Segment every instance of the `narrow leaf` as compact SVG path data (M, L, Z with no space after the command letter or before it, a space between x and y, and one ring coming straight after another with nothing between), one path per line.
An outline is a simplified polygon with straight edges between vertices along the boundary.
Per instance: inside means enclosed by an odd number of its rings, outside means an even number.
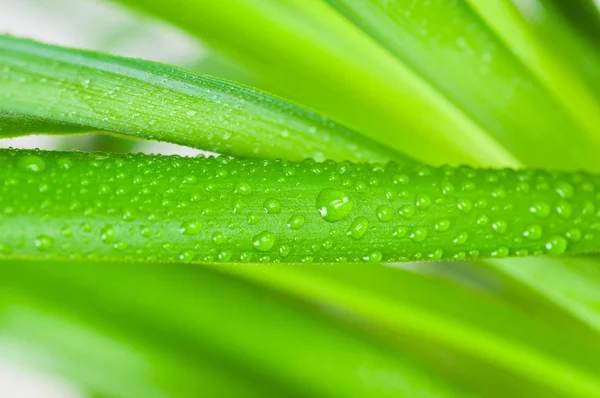
M318 114L258 91L228 82L187 72L183 70L147 61L122 58L90 52L66 49L0 35L0 112L10 112L55 123L64 123L85 126L94 130L103 130L150 139L166 141L231 155L246 157L280 157L300 160L310 157L320 160L324 159L381 161L393 159L402 162L409 159Z

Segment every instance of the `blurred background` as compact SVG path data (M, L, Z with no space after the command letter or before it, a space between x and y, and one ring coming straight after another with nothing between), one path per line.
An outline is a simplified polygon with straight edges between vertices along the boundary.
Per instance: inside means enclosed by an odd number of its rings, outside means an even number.
M371 357L384 358L376 364L388 364L390 368L365 365L355 377L360 380L357 385L382 385L391 392L398 377L396 365L397 358L408 358L406 374L412 369L425 369L423 385L431 384L444 386L445 380L458 381L458 385L477 384L473 389L496 393L498 397L515 396L531 397L544 396L570 396L564 392L553 395L540 395L547 386L540 387L529 379L520 380L510 372L527 372L528 362L519 363L518 349L538 351L559 362L562 358L575 369L593 374L598 363L596 358L589 358L585 351L589 347L591 356L600 351L597 337L600 307L599 295L600 277L596 260L582 258L568 263L553 259L528 259L499 262L486 266L454 263L451 268L436 264L402 265L403 270L419 270L412 273L392 272L391 268L381 267L380 273L367 272L322 274L310 271L295 271L299 280L305 280L308 286L321 284L325 293L321 297L293 293L281 289L295 299L281 297L270 290L277 291L277 276L268 275L258 284L262 291L252 283L262 279L260 275L247 275L228 278L222 275L228 272L199 270L195 273L176 267L169 269L156 265L149 265L145 273L116 265L106 265L106 271L78 269L78 264L57 264L64 271L60 274L23 264L21 273L6 272L7 281L0 293L20 304L19 309L3 308L2 323L0 330L0 397L21 398L76 398L92 396L103 397L162 397L173 396L168 391L179 391L182 396L199 396L192 382L188 387L182 380L192 380L200 374L203 382L213 380L217 390L232 380L239 384L242 392L247 385L271 388L290 385L309 396L312 386L303 380L302 361L298 360L298 368L285 367L303 353L307 353L305 368L314 367L314 371L306 373L322 390L336 396L335 383L344 383L344 372L333 373L339 379L330 379L327 372L345 362L344 356L337 363L334 355L327 355L327 349L334 347L331 352L341 356L349 346L358 353L357 358L366 363ZM0 32L60 45L97 50L130 57L138 57L181 66L199 72L245 83L284 96L288 95L298 102L311 98L316 102L309 105L319 109L341 95L320 82L314 83L313 87L294 87L288 89L279 85L286 78L285 74L278 76L270 69L248 56L247 68L220 52L214 52L205 44L172 26L108 1L94 0L0 0ZM498 56L500 67L512 84L511 65L512 59L503 64L502 56L517 58L537 74L534 78L546 83L553 80L552 72L565 79L558 82L555 94L559 99L557 109L569 102L575 103L569 111L581 119L582 130L588 129L597 131L597 115L582 111L580 116L575 108L600 104L600 94L593 87L600 79L595 79L600 72L588 44L578 52L578 39L561 42L562 32L548 27L545 5L552 3L552 10L560 10L561 22L565 21L575 35L594 37L593 23L577 23L598 18L598 9L587 6L600 6L599 0L577 0L597 14L587 13L585 18L571 13L566 1L513 0L530 25L535 26L543 42L550 46L531 46L528 34L518 35L528 30L501 30L502 23L512 20L499 12L502 1L469 1L470 7L487 17L491 26L490 16L498 16L498 36L516 47ZM482 335L475 335L484 342L495 333L505 333L507 342L515 342L515 357L502 364L495 363L495 358L486 356L486 348L463 352L461 345L455 352L453 346L442 338L429 340L430 336L399 322L402 327L389 326L387 316L368 318L368 310L361 312L335 301L338 286L351 298L362 295L376 298L373 308L380 304L384 311L396 309L392 304L405 301L414 306L413 310L418 314L421 310L436 315L441 312L441 320L458 320L477 329L481 325ZM142 141L130 141L102 135L61 137L37 136L13 139L0 139L0 147L14 147L71 150L71 149L174 154L193 156L204 152L171 144ZM333 105L325 111L347 113L349 123L369 125L373 122L373 130L377 130L378 114L366 112L365 120L361 120L362 94L360 85L355 94L348 88L339 109ZM357 40L357 48L350 48L347 60L354 62L361 56L362 41L353 35L355 28L339 21L338 16L326 22L350 37L347 41L339 39L342 44ZM440 60L448 54L466 55L456 57L469 66L471 61L468 45L459 39L441 45ZM507 108L511 98L522 98L521 105L536 102L529 99L551 97L542 89L529 96L528 85L523 82L521 91L514 89L507 94ZM398 111L404 103L401 97L397 106L393 101L389 112L383 110L382 122L397 121L399 125L392 125L389 130L400 131L404 124L403 115ZM580 77L594 101L561 94L575 92L573 88ZM530 151L530 142L509 136L503 143L510 149ZM298 22L299 29L319 37L319 25L311 23L321 17L316 13L307 18L307 27ZM556 68L545 76L543 68L536 67L559 60L575 65L572 70ZM555 115L541 105L521 119L543 119ZM500 120L489 118L491 127L506 122L506 130L499 129L502 134L513 126L511 116L506 116L501 108L499 114L507 118ZM207 315L196 317L199 308L210 308L216 296L226 302ZM275 6L271 10L275 16L294 27L293 15L280 10ZM481 152L475 145L456 139L464 148L460 156ZM410 98L411 92L396 81L394 91L390 89L390 98L400 93ZM334 37L323 35L326 48L340 48ZM415 125L421 122L425 125L435 118L425 114L417 116ZM426 50L424 59L438 69L440 64L435 54L429 59ZM468 79L473 79L470 70L457 62L454 70L463 70ZM314 327L314 335L309 334L315 318L327 325L322 329ZM321 343L322 332L333 337L327 344L311 349ZM138 297L127 296L131 293L125 286L139 286ZM393 78L396 71L389 71L385 62L373 67L388 72ZM452 135L444 125L437 127L439 136ZM172 330L163 328L161 316L175 325ZM379 104L375 103L370 110L376 110L388 100L384 97ZM311 69L301 64L300 68L310 78ZM347 343L335 351L335 342L339 340ZM548 55L549 47L554 53L540 61L538 54ZM474 104L483 108L488 105L474 98ZM375 55L382 49L370 41ZM318 55L321 48L308 48L307 53L313 51ZM507 345L502 352L512 353L512 346ZM551 140L547 140L548 152L552 153ZM466 395L458 393L443 396L461 397ZM299 88L307 91L298 90L297 98L290 93ZM444 144L439 144L442 154L447 150ZM287 72L297 73L293 64ZM363 77L369 75L358 70L357 75ZM288 334L298 340L286 341ZM476 52L478 43L475 39L472 46ZM427 154L428 145L423 145L423 153ZM176 323L187 316L188 322ZM214 345L212 339L215 334L219 335ZM489 54L485 58L488 64L492 58ZM221 330L213 324L222 322ZM113 280L111 272L118 276L118 280ZM129 319L141 313L140 319ZM304 336L302 328L306 328L308 337ZM51 280L46 293L46 280ZM552 165L555 159L549 159L547 164ZM472 115L477 115L480 109L476 108ZM271 352L268 347L270 343L274 344ZM289 4L303 4L291 0ZM381 80L387 85L386 75ZM494 318L493 311L498 311L498 316ZM266 348L255 348L264 343ZM206 38L212 32L207 28ZM81 306L77 300L84 297ZM286 280L284 276L280 276L283 284ZM368 80L362 88L369 87ZM504 165L501 158L497 164ZM257 311L255 316L249 314L253 311ZM124 309L118 307L125 302ZM356 104L358 111L351 107ZM306 65L315 66L308 61ZM460 92L462 87L456 83ZM89 390L82 389L84 384ZM575 162L579 156L575 153ZM401 308L396 314L402 314ZM318 350L324 350L320 356Z

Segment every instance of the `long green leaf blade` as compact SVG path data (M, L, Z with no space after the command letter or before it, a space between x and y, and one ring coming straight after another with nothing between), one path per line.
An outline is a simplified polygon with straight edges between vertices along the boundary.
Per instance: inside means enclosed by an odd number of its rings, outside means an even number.
M178 0L167 7L161 0L119 0L123 3L166 20L194 34L216 49L229 55L254 72L263 81L271 82L267 87L277 93L315 108L356 129L375 140L401 151L408 146L415 158L433 164L458 164L466 161L473 165L518 166L519 161L460 110L415 73L389 54L376 43L341 17L323 1L287 0L231 0L226 3L203 0Z
M0 35L0 112L18 114L57 123L74 124L143 138L167 141L236 156L282 158L301 160L305 158L373 161L396 160L402 162L409 159L342 126L321 115L255 90L228 82L195 74L161 64L57 47Z
M435 260L593 252L600 251L600 225L597 221L596 210L600 181L597 176L580 173L550 173L532 170L478 170L466 167L460 168L361 164L239 160L226 158L202 159L140 155L120 155L2 150L0 176L2 180L3 224L14 226L0 231L3 252L11 258L76 257L108 259L149 259L191 261L333 262Z

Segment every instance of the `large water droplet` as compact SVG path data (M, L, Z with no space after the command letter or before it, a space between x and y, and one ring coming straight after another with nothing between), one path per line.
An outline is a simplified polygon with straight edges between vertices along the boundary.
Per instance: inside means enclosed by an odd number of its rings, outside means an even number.
M346 193L338 190L330 189L323 189L316 198L316 206L320 214L325 221L334 222L342 220L349 215L353 208L353 201Z
M443 232L448 231L451 225L451 221L448 219L441 219L436 222L435 227L436 231Z
M46 167L45 161L38 156L34 155L27 155L22 157L18 161L17 166L21 169L27 171L36 173L43 171Z
M422 227L418 227L413 230L410 236L411 239L415 242L423 242L427 237L427 229Z
M391 220L394 214L394 210L391 207L384 205L380 206L376 209L376 214L378 219L383 222L387 222Z
M281 211L281 204L278 199L270 198L263 203L263 207L268 214L279 214Z
M541 218L544 218L549 216L551 210L549 205L545 202L537 201L531 204L529 210L532 213Z
M566 249L567 249L568 243L566 239L562 237L558 236L553 236L546 242L545 247L548 254L553 255L557 255L565 253Z
M533 224L526 227L522 235L531 240L538 240L542 237L543 231L542 227L536 224Z
M428 208L432 203L431 199L428 195L424 194L421 194L417 195L415 203L419 208L424 209Z
M506 221L502 220L497 220L499 221L495 221L492 225L492 227L496 233L500 234L504 234L506 231L508 227L508 225Z
M254 236L253 241L253 246L259 251L264 252L268 251L272 249L275 243L276 239L272 233L268 231L264 231Z
M202 223L198 221L186 221L181 223L180 228L180 232L185 235L197 235L201 232L202 228Z

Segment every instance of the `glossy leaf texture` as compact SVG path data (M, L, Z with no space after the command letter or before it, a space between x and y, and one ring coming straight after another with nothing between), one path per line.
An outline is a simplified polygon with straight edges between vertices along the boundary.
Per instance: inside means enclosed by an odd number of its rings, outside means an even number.
M0 35L0 112L16 114L53 123L64 123L144 138L166 141L231 155L246 157L282 157L299 160L310 157L320 160L328 158L340 160L409 161L406 157L337 124L326 117L258 91L229 82L195 74L176 68L147 61L122 58L85 51L72 50ZM57 126L52 125L47 128L53 132Z
M600 177L583 173L553 173L531 170L481 170L469 168L381 165L305 161L301 163L260 160L239 160L226 158L198 159L141 155L119 155L7 150L0 150L2 191L2 224L10 227L0 233L0 251L9 258L83 258L109 260L149 260L273 262L378 262L477 258L596 252L600 251L600 223L597 219L597 208L600 204Z

